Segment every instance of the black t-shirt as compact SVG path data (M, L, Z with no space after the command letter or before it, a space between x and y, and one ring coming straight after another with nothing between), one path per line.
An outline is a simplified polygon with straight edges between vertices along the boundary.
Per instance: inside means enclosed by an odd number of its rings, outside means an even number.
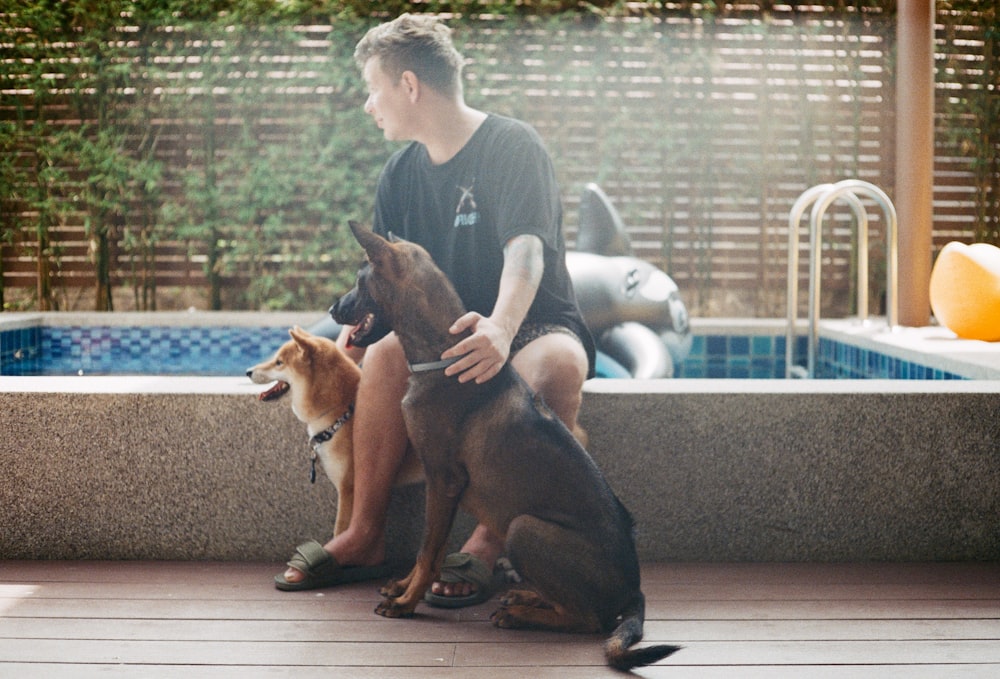
M523 122L490 114L455 157L440 165L432 164L424 145L414 142L394 154L384 168L378 184L373 229L385 237L389 232L423 246L451 281L468 309L488 316L495 306L503 263L503 247L512 237L527 234L537 235L544 244L544 273L537 293L524 321L561 324L575 331L585 343L592 374L594 362L594 345L580 313L565 262L561 202L551 160L535 130Z

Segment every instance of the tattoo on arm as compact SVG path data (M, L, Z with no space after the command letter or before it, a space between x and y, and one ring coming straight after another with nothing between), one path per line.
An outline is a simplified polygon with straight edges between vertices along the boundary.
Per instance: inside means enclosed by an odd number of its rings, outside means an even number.
M543 243L537 236L524 234L516 236L508 241L504 247L504 275L510 275L515 276L520 280L536 287L541 280L544 268Z
M491 316L506 329L512 339L523 321L535 297L543 275L544 265L543 243L539 237L532 235L519 235L509 240L504 247L503 252L504 263L500 281L498 298Z

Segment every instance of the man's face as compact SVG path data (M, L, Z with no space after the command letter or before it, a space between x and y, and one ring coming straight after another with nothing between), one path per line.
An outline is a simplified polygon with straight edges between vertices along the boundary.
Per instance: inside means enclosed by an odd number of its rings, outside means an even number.
M392 141L399 141L411 139L406 130L406 125L411 116L409 115L410 103L408 89L402 79L394 80L381 66L380 58L376 56L369 59L363 66L362 75L367 86L368 94L364 107L365 112L372 116L378 126L383 132L386 139Z

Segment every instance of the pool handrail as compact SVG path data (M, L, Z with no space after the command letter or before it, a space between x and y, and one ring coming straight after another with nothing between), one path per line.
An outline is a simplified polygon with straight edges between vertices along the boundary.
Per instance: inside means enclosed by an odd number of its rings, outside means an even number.
M822 219L826 211L836 199L843 197L854 213L858 224L858 285L857 316L864 323L868 318L868 223L867 212L858 198L858 193L871 198L883 209L887 224L886 306L887 324L890 330L898 326L898 221L894 206L886 193L871 183L854 179L847 179L833 184L819 184L803 192L795 202L789 216L789 234L786 351L786 378L803 377L814 378L816 371L816 357L818 353L821 280ZM794 364L795 328L798 318L798 256L799 222L809 204L813 204L809 223L810 245L808 326L808 355L806 372Z

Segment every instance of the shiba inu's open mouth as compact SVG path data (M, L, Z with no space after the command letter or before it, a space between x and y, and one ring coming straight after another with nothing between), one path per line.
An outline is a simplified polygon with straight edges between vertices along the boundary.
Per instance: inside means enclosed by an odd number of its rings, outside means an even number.
M290 387L288 383L278 380L273 386L261 393L257 398L261 401L270 401L279 399L289 391Z

